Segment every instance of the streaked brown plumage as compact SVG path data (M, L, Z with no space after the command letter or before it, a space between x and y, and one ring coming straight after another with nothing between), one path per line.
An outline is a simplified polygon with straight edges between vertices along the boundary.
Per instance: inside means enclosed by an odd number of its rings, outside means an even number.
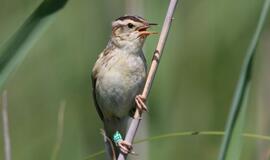
M99 56L93 68L92 73L93 96L96 108L99 115L104 124L105 133L108 138L112 139L114 132L119 131L124 138L125 136L132 111L136 108L135 97L142 91L146 76L146 61L142 49L145 38L154 32L145 31L152 25L141 17L135 16L125 16L117 19L112 24L112 31L111 38L106 47ZM123 141L118 144L119 148L114 145L114 150L117 157L120 150L127 153L130 149L130 145ZM107 140L105 144L107 155L107 159L112 159L112 149ZM143 108L138 108L142 110Z

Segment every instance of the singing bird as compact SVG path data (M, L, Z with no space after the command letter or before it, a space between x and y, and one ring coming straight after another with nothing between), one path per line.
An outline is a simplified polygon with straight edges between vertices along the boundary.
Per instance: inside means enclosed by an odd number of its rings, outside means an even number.
M98 57L92 71L92 78L93 96L97 112L103 122L106 136L110 139L105 141L105 148L107 155L107 159L112 159L113 156L118 156L119 152L128 153L131 151L132 147L127 141L121 140L116 143L109 143L113 141L113 137L116 132L120 133L124 137L125 137L128 127L130 121L136 108L137 107L141 112L147 110L143 97L139 94L141 93L145 83L147 70L146 61L142 48L145 40L147 36L155 33L146 30L151 26L156 24L147 22L144 18L137 16L123 16L112 22L112 30L111 37L106 47Z

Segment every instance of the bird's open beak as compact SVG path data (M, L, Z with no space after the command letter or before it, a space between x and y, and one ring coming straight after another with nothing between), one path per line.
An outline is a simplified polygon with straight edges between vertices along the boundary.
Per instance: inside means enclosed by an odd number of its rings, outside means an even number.
M155 32L147 31L148 27L149 28L153 25L158 25L155 23L150 23L146 24L146 25L141 27L137 29L139 32L139 37L145 37L152 34L156 34L159 32Z

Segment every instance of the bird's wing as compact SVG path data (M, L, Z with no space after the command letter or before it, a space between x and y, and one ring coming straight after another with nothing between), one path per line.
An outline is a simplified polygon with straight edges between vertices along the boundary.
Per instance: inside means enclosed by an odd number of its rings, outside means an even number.
M96 91L96 85L97 77L97 73L95 69L95 66L94 68L91 75L92 83L92 93L94 101L95 106L100 118L101 118L102 122L104 119L104 117L99 105L97 102Z
M104 116L102 112L98 103L97 104L96 89L96 83L98 74L101 69L101 66L105 64L107 62L113 57L112 54L110 54L115 48L115 46L114 46L109 42L106 48L100 53L96 62L96 63L93 68L91 77L92 79L93 97L96 108L97 111L102 121L103 119L104 121Z

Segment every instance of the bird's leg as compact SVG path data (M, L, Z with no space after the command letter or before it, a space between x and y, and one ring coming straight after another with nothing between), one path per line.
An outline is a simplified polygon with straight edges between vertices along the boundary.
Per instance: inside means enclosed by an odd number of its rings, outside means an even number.
M142 95L138 95L135 97L135 101L137 105L136 105L138 110L141 112L143 111L147 111L148 113L148 111L147 107L145 103L145 99L146 98L142 97Z
M125 154L131 153L133 154L136 153L132 151L133 148L131 144L128 142L124 140L123 139L119 131L116 131L114 135L113 134L113 139L117 147L119 147L120 151Z
M133 153L132 150L133 149L132 145L128 142L124 140L122 140L118 142L119 150L120 148L121 152L125 153L123 154Z

